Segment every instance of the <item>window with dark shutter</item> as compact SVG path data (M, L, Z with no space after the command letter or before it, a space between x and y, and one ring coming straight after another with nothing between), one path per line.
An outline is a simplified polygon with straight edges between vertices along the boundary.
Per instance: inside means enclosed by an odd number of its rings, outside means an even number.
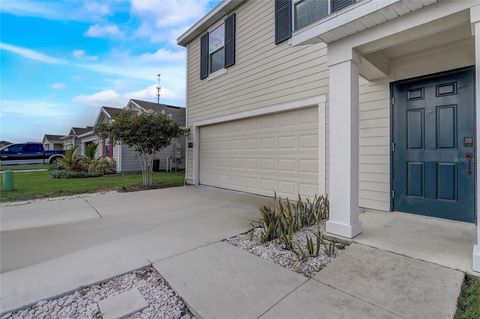
M235 13L226 18L225 23L225 57L224 61L225 65L225 69L235 64L235 46L236 20Z
M332 13L343 9L344 8L356 2L354 1L356 0L331 0L331 11Z
M200 79L204 79L208 77L209 69L209 34L207 33L201 37L201 47L200 54L201 52L200 63Z
M292 23L291 12L292 14L291 5L291 0L275 0L275 44L279 44L291 38L292 32Z

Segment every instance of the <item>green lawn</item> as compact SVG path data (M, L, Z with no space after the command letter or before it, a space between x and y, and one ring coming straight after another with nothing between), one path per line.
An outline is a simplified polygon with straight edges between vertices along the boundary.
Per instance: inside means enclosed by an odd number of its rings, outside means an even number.
M456 314L455 319L476 319L480 318L480 278L476 278L467 276L465 283L458 301L458 309Z
M4 166L0 166L0 171L11 170L22 170L41 169L47 169L48 167L48 165L44 164L34 164L30 165L18 165Z
M104 190L113 190L136 185L142 184L142 177L141 173L122 174L117 174L91 178L59 179L55 179L50 176L47 171L36 172L14 173L14 186L15 190L11 192L1 192L0 197L0 201L15 201L39 198L60 196L87 193L91 193ZM172 173L162 172L154 172L154 182L158 188L167 187L183 186L184 180L184 172L176 172ZM3 178L0 175L0 186L3 182Z

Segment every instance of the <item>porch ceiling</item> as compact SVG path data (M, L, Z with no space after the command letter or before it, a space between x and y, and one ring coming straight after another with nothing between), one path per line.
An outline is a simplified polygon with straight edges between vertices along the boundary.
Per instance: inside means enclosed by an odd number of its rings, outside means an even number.
M473 60L474 52L474 41L471 29L468 9L440 19L435 20L413 28L355 47L355 49L362 57L362 61L360 67L360 74L365 78L369 80L375 80L386 77L392 78L392 67L396 64L400 64L407 60L419 59L424 58L429 55L435 55L437 59L443 54L448 55L447 51L456 49L464 55L459 54L458 59L470 54ZM474 62L470 63L469 58L463 59L464 65L459 65L454 67L460 67L474 64ZM454 59L446 56L451 64ZM437 72L444 70L432 70L431 74ZM461 61L457 61L457 65Z

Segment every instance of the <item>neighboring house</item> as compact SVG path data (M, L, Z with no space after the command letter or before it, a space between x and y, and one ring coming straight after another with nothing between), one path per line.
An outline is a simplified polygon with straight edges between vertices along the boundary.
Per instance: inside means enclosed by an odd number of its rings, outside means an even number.
M478 1L338 0L325 1L311 0L224 0L178 39L178 43L187 48L187 126L190 130L187 153L187 180L193 184L202 184L270 196L276 191L279 195L294 198L299 194L309 196L328 193L330 201L330 217L326 230L333 234L351 238L360 233L359 208L406 212L474 223L479 219L480 169L476 170L475 149L479 147L480 114L475 105L480 105L480 7ZM474 269L480 272L480 245L474 247ZM478 225L477 244L480 244L480 229Z
M79 136L92 131L94 127L90 126L86 126L88 127L72 127L67 135L60 138L61 141L63 141L63 149L67 150L72 149L76 146L78 146L76 152L74 153L79 154L81 154L80 142L80 138Z
M186 127L186 111L184 107L174 106L165 104L161 104L145 101L135 99L131 99L127 104L125 108L126 110L133 111L159 113L165 114L182 127ZM173 167L180 169L185 169L185 144L186 138L184 136L177 138L173 138L171 144L156 154L154 158L158 160L158 168L161 170L167 170ZM140 165L136 154L130 150L125 152L126 146L122 155L125 167L132 168L136 166L138 171L139 165Z
M63 137L63 135L59 135L45 134L43 138L42 143L44 146L45 150L63 150L64 148L64 142L61 138Z
M5 141L1 140L3 141L0 141L0 148L2 148L12 144L11 142Z
M80 136L80 142L82 146L82 154L85 154L85 148L90 143L96 143L99 145L97 149L97 157L104 156L114 159L117 164L117 172L124 172L141 171L141 165L136 152L128 146L120 144L112 144L109 140L104 141L94 133L94 127L92 130ZM162 170L173 169L185 169L185 137L181 137L173 139L170 145L155 155L156 164L155 169ZM127 104L124 109L130 111L139 112L146 112L161 113L170 117L183 127L185 126L185 109L186 108L131 99ZM99 123L108 122L123 109L103 106L100 110L94 125L95 128Z

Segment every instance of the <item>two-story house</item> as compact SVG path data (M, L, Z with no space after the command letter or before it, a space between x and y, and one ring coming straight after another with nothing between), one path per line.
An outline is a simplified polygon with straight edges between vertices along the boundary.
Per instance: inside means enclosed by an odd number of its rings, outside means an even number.
M359 217L360 208L417 214L474 223L479 221L480 173L476 167L476 152L480 127L480 112L476 112L476 105L480 105L480 6L478 0L443 1L437 0L225 0L178 38L178 44L187 48L187 125L190 129L187 153L187 180L193 184L200 184L270 196L276 191L279 195L293 198L300 195L328 194L330 201L330 217L326 227L329 233L353 239L362 229ZM478 227L473 256L473 268L480 272L480 227Z

